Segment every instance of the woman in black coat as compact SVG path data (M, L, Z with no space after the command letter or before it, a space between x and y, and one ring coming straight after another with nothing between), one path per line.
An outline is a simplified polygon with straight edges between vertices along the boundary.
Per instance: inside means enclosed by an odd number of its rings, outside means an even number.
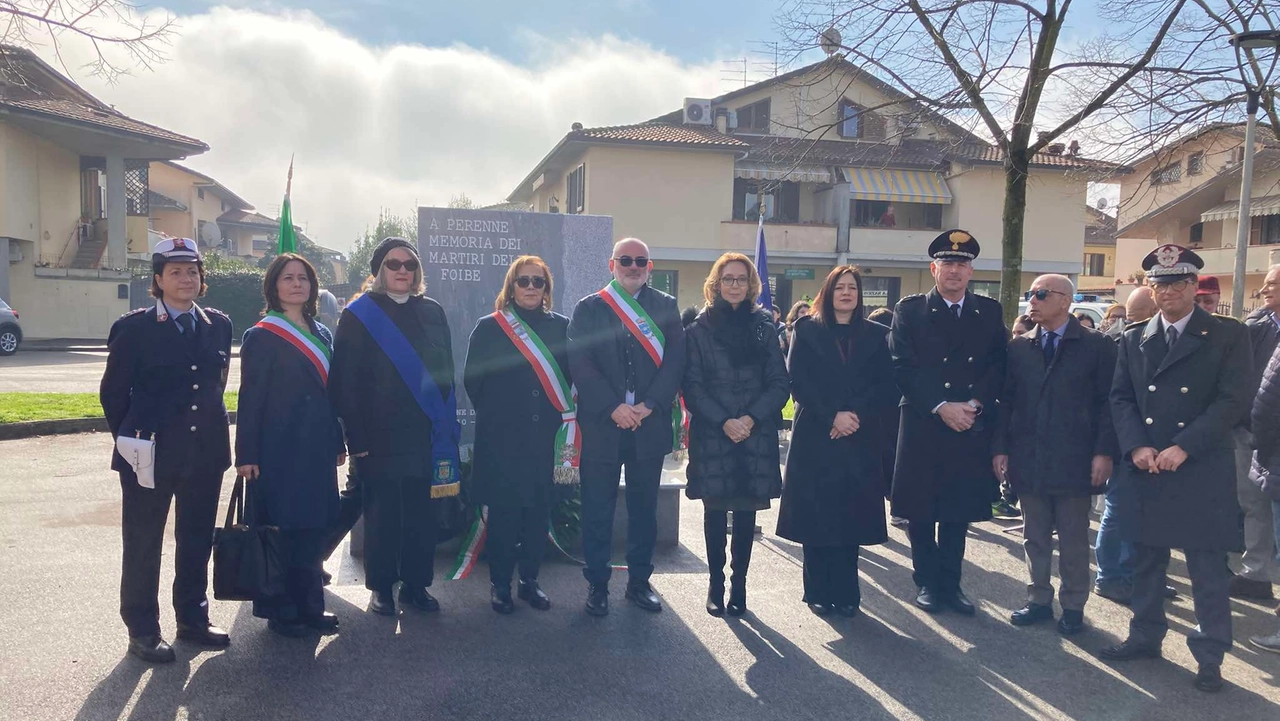
M776 534L804 545L804 599L815 614L824 615L834 611L849 617L858 613L860 598L857 567L859 546L883 543L888 538L883 505L889 482L888 455L890 434L884 429L894 427L896 394L885 326L863 319L860 271L854 266L838 266L828 275L808 317L798 319L788 362L796 411Z
M341 427L329 401L327 386L332 340L327 328L316 321L318 284L315 270L304 257L287 252L276 257L265 274L263 290L266 303L263 320L245 332L241 347L241 377L236 444L237 473L248 480L256 522L279 526L283 537L287 571L284 595L254 600L253 614L267 619L270 630L288 636L302 636L309 628L325 631L337 629L337 618L324 610L322 567L327 527L337 518L338 504L336 468L346 462Z
M474 502L488 507L487 532L492 608L503 615L514 611L510 583L518 561L519 573L518 597L541 611L552 605L537 581L545 547L554 482L574 482L577 449L571 444L578 428L564 418L573 410L567 351L568 318L552 312L552 276L545 262L536 256L520 256L510 266L495 305L495 313L480 320L471 335L464 372L464 384L476 413L476 430L471 481Z
M789 391L785 364L770 313L756 306L762 283L751 261L740 253L726 253L715 263L703 287L707 306L686 332L687 360L682 390L691 415L686 495L704 501L704 530L711 578L706 607L709 614L720 617L724 611L727 512L733 511L732 584L728 606L729 615L739 616L746 612L746 578L752 549L756 512L770 507L770 500L779 496L781 489L777 435Z
M396 615L393 587L400 582L399 603L423 612L439 611L439 603L427 590L434 578L435 547L442 499L458 493L458 442L460 435L454 391L454 364L448 324L442 306L422 294L424 288L421 264L413 245L402 238L386 238L375 250L370 266L375 279L368 291L349 304L341 315L334 346L331 396L346 431L348 448L360 480L364 517L366 587L372 592L368 610L380 615Z

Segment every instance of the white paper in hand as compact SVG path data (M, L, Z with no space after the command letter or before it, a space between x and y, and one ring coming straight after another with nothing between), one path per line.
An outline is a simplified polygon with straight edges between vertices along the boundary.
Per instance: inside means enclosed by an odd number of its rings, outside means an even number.
M140 486L149 489L155 489L154 476L155 444L153 440L122 436L118 436L117 441L117 450L125 461L133 468Z

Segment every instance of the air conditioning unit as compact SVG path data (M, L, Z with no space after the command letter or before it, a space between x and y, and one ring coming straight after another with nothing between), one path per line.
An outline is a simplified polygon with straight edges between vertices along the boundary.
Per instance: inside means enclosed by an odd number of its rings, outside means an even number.
M686 98L684 104L683 120L684 124L705 125L711 125L713 121L711 113L711 101L708 99Z

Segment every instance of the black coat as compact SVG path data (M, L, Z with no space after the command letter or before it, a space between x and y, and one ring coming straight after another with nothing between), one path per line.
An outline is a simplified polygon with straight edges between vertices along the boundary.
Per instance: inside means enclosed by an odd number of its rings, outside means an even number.
M111 328L108 341L109 355L100 387L100 401L113 438L120 435L153 435L156 445L155 475L165 477L211 473L219 475L230 466L229 420L223 399L230 359L232 327L230 319L219 310L197 307L196 340L189 344L173 319L164 317L163 307L158 302L154 307L136 310L119 318ZM112 469L119 472L131 468L113 449Z
M330 378L330 397L344 425L349 451L353 456L367 451L368 457L354 459L359 475L366 480L386 477L419 478L428 483L433 476L431 437L432 423L416 402L390 359L375 342L360 320L348 309L343 310L335 339ZM444 311L437 302L424 296L412 296L403 306L380 293L370 293L370 297L384 310L409 340L444 397L452 390L455 375L450 334Z
M532 366L511 341L491 314L480 319L470 338L464 371L464 384L476 412L476 429L470 492L473 503L525 507L542 507L548 504L553 485L552 474L555 463L555 437L562 423L561 415L547 396ZM551 353L569 383L573 382L569 372L567 346L568 318L559 314L517 309L522 321L538 335Z
M1257 484L1273 499L1280 501L1280 347L1271 354L1262 377L1260 389L1254 400L1252 410L1252 424L1256 451L1253 458L1250 478Z
M1008 476L1016 493L1035 496L1082 496L1103 492L1091 485L1092 457L1117 455L1109 398L1117 353L1116 344L1102 333L1085 328L1071 316L1062 337L1058 340L1053 364L1045 368L1040 327L1012 339L1008 346L1007 368L993 443L993 453L1009 455Z
M705 499L713 505L752 510L768 507L770 499L779 497L782 483L778 442L781 412L789 397L789 382L775 327L768 311L744 306L734 311L725 306L703 311L687 331L687 352L683 394L691 415L686 495L692 499ZM723 431L725 421L749 415L754 423L751 436L736 445ZM746 338L745 348L738 349L737 355L722 339L725 334L739 333Z
M1167 349L1161 316L1126 329L1122 340L1110 398L1121 458L1112 477L1116 487L1113 497L1121 538L1155 547L1230 551L1241 547L1233 430L1250 410L1251 361L1248 335L1244 325L1230 318L1212 315L1196 307L1173 350ZM1178 471L1152 474L1132 466L1132 450L1150 446L1158 452L1177 444L1189 455Z
M1274 351L1280 343L1280 330L1277 326L1272 312L1264 306L1251 313L1245 321L1249 332L1253 365L1253 373L1251 387L1255 395L1258 391L1262 382L1262 375ZM1246 430L1248 427L1249 418L1246 418Z
M890 435L883 429L895 423L894 406L896 394L885 326L864 319L852 323L851 356L844 362L834 332L808 316L795 322L789 366L796 408L779 513L777 535L802 544L818 546L876 545L888 539L883 502L888 485L887 461ZM852 411L859 417L860 429L851 435L833 441L829 436L837 412Z
M336 458L345 451L341 427L329 399L328 392L315 366L286 340L269 331L254 327L245 332L241 346L241 381L238 404L236 444L236 466L259 465L259 479L251 485L264 505L270 523L286 529L326 528L337 517L339 506ZM332 338L324 325L311 321L312 334L331 348Z
M635 432L637 458L662 457L673 450L672 407L682 380L686 358L684 332L676 299L645 285L636 299L662 331L665 341L663 363L657 366L598 293L582 298L574 309L569 329L569 364L579 395L579 421L583 436L583 462L619 460L619 444L623 433L611 419L611 414L626 399L627 359L631 359L635 382L635 402L651 405L652 412Z
M892 494L893 514L910 520L968 522L991 519L991 504L998 496L998 483L991 465L991 437L996 423L997 397L1004 379L1008 333L1002 323L1000 303L966 291L959 320L954 317L935 287L929 294L904 297L895 308L890 344L898 387L901 393L899 434ZM960 434L950 429L932 410L943 402L966 402L973 399L984 408L975 426Z

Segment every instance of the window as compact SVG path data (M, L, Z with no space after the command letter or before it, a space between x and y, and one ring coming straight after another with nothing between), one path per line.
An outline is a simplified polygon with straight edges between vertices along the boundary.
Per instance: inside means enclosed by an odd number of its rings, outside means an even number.
M149 163L142 161L127 161L125 171L126 213L131 216L149 216Z
M758 102L737 109L738 132L750 134L768 134L770 127L770 99L767 98Z
M197 195L198 199L203 200L205 197L204 189L202 188L197 188Z
M758 221L763 207L765 221L793 223L799 222L799 185L793 182L758 181L734 179L733 216L734 220Z
M841 101L839 108L841 121L839 129L841 137L852 138L859 137L859 112L857 106L847 101Z
M1189 236L1190 244L1194 247L1198 247L1203 241L1203 222L1199 222L1192 225L1189 230Z
M851 214L853 227L877 228L920 229L942 229L942 205L926 203L911 203L880 201L854 200Z
M1150 184L1154 186L1178 183L1181 179L1181 164L1178 162L1157 169L1152 172L1150 178Z
M969 286L969 290L975 294L999 300L1000 281L970 281Z
M1280 215L1266 215L1252 218L1249 241L1249 245L1267 245L1280 244Z
M1187 166L1187 176L1199 175L1203 172L1204 160L1204 152L1200 151L1192 154L1188 157Z
M567 181L567 202L566 213L571 214L581 214L585 212L585 164L581 164L569 174Z
M872 140L881 140L886 137L887 129L887 124L884 118L868 111L853 102L846 100L842 100L839 105L839 109L841 121L839 126L840 136L847 138L856 138Z
M1105 264L1106 258L1105 254L1099 253L1086 253L1084 257L1083 275L1090 276L1101 276L1105 275Z
M668 270L652 270L650 276L649 285L653 288L669 295L673 297L677 297L678 279L678 271Z

